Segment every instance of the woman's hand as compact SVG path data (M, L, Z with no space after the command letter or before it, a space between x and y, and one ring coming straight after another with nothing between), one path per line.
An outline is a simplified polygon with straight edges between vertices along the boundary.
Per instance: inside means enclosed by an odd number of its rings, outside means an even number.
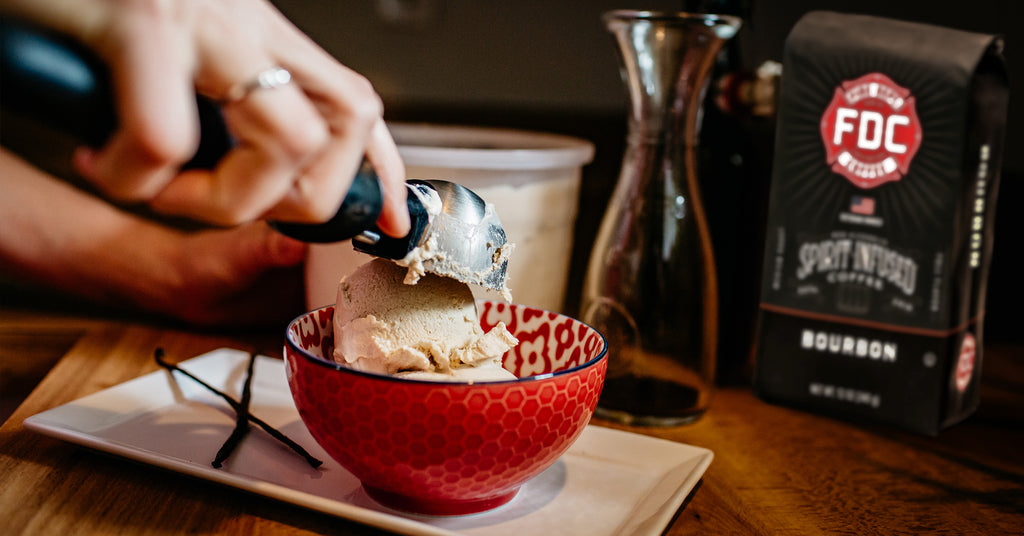
M109 64L121 125L109 142L101 150L80 149L74 158L77 169L111 199L149 203L155 210L223 225L233 225L263 218L302 222L324 222L335 214L364 156L372 163L384 186L385 204L378 224L388 235L403 236L410 226L405 206L404 167L384 122L381 100L365 78L339 63L296 28L266 0L128 0L6 0L3 10L76 37ZM198 143L198 123L194 97L196 92L215 99L234 98L223 103L223 114L237 145L211 170L178 170L193 154ZM276 67L288 70L292 79L276 88L242 91L260 74Z

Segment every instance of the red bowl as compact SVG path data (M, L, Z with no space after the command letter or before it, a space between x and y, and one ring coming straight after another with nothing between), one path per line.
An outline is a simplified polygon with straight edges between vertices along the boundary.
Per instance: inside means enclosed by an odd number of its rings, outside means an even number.
M326 452L359 479L368 495L390 508L431 515L460 515L488 510L509 502L524 483L551 465L579 437L595 410L607 370L606 341L598 331L570 317L521 305L480 301L481 324L486 331L502 320L521 343L503 356L503 365L520 379L485 383L438 382L404 379L353 370L333 362L333 307L329 306L301 315L288 325L284 350L288 383L299 414L314 438Z

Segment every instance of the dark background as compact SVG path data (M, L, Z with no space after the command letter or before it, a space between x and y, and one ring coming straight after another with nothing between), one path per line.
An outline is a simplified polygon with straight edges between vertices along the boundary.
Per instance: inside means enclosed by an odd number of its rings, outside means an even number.
M1024 340L1018 327L1022 316L1015 305L1024 297L1024 290L1013 263L1024 218L1014 206L1022 197L1023 153L1024 108L1015 99L1024 67L1024 44L1019 29L1024 20L1019 2L1012 0L977 0L968 4L907 0L659 1L576 1L382 0L351 2L316 2L312 0L275 0L275 4L299 26L344 63L368 77L384 99L387 119L516 127L564 133L591 140L596 146L595 162L586 167L567 308L574 313L588 251L618 170L624 144L626 101L612 41L601 22L601 13L618 8L707 11L742 15L746 24L723 56L723 68L753 69L767 60L781 61L784 39L795 22L810 9L822 9L876 15L1003 35L1011 80L1011 101L988 297L985 333L987 340ZM723 297L723 353L745 354L760 260L760 218L769 179L774 128L771 118L734 118L709 108L705 119L703 187L718 248Z

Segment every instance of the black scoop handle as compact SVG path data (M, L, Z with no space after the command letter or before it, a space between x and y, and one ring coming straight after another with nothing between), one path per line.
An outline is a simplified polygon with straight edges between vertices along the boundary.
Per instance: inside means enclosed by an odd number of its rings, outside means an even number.
M37 118L52 127L71 134L89 146L101 147L116 130L118 122L107 66L86 48L73 40L3 17L0 21L0 79L3 85L2 105L24 116ZM272 222L273 226L286 235L308 242L335 242L351 238L367 230L376 230L375 224L383 205L383 195L379 180L372 167L365 163L358 172L338 212L330 221L320 224ZM200 127L200 137L198 151L184 167L188 169L211 169L234 145L217 103L202 96L197 96Z

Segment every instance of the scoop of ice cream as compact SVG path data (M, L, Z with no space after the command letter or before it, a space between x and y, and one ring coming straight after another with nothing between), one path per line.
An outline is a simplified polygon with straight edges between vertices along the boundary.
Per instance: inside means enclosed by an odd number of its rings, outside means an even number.
M465 383L511 380L516 379L515 375L503 368L497 360L489 360L484 363L473 366L465 366L452 369L448 372L416 371L400 372L394 375L405 379L433 381L451 381Z
M500 357L518 342L501 322L485 335L479 324L474 297L468 285L455 280L426 273L414 284L404 284L406 270L394 263L383 259L375 259L363 265L339 283L334 320L335 347L334 360L358 370L390 374L412 371L421 371L440 374L437 379L459 379L455 374L459 369L498 362L498 366L481 369L502 373L500 379L510 379L515 377L500 367Z

